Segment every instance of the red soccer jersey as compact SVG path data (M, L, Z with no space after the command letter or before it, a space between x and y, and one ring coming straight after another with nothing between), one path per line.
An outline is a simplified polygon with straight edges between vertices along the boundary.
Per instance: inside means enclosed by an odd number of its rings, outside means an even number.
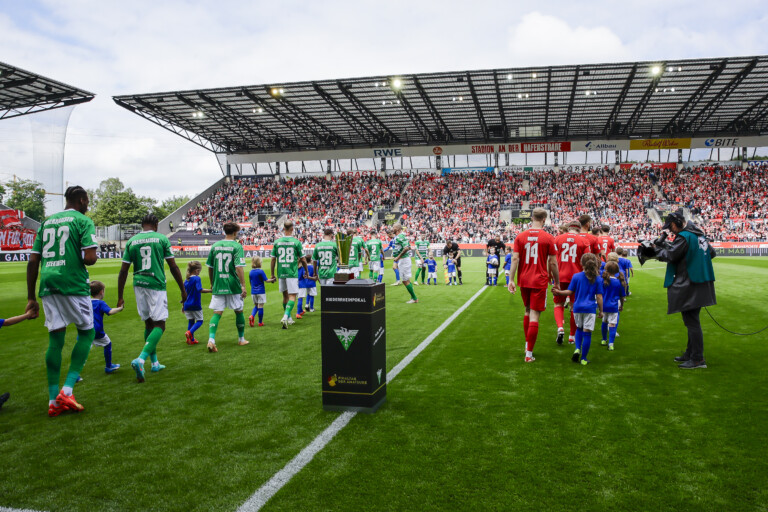
M597 255L601 254L600 253L600 248L597 237L596 237L590 233L586 233L580 232L582 233L578 233L579 236L585 238L590 250L586 252L590 252Z
M519 234L514 240L513 249L519 256L517 275L517 284L524 288L547 289L549 283L548 256L556 254L554 237L542 229L529 229Z
M561 283L570 282L574 274L584 271L581 265L581 258L583 254L589 252L588 242L585 238L573 233L565 233L558 236L555 240L559 274L559 279Z
M602 252L603 252L607 255L609 253L614 251L615 247L615 242L613 238L606 235L601 236L597 237L599 246Z

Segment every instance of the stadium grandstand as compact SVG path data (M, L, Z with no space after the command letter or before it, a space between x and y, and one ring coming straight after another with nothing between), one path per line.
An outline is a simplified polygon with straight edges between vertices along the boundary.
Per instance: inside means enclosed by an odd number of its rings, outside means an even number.
M285 217L296 219L299 238L308 243L317 242L323 226L359 226L386 238L386 225L400 219L414 233L436 241L480 242L497 235L509 241L522 229L534 206L550 210L551 229L583 212L614 228L613 234L623 242L656 236L666 214L679 208L700 222L714 240L730 241L766 240L767 190L765 162L755 158L758 148L768 147L768 56L741 57L535 67L355 78L117 96L115 103L215 153L225 177L162 222L166 233L173 226L181 229L170 237L180 245L197 245L220 238L221 223L230 219L242 223L245 243L257 245L273 241ZM693 190L682 190L681 179L695 184Z

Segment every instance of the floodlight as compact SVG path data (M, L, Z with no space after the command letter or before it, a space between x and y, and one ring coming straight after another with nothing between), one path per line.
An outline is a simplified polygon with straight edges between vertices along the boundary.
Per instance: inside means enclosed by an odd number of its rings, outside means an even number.
M507 80L512 80L512 74L508 74L507 76Z
M284 93L284 89L280 88L279 91L280 94L283 94Z
M661 68L658 66L653 66L651 69L651 74L654 75L659 75L661 71Z
M535 73L532 73L532 78L535 79L537 78L537 73L533 72Z
M272 95L276 96L278 93L278 89L273 87L271 91Z
M402 80L398 78L396 78L392 80L392 87L395 89L401 89L403 84L402 85Z

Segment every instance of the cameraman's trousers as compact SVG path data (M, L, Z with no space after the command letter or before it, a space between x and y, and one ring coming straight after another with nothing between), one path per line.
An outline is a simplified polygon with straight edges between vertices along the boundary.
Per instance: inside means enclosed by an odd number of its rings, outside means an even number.
M696 308L692 309L681 311L683 320L688 332L688 339L687 348L684 355L686 358L697 362L704 360L703 351L703 333L700 321L700 312L701 308Z

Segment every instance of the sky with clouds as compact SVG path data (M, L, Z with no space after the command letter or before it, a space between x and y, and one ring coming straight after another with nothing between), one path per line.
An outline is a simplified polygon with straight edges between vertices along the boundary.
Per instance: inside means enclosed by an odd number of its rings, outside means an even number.
M343 77L469 69L663 59L768 54L768 12L764 0L588 1L403 1L262 1L134 0L127 2L84 0L0 0L0 57L2 61L96 93L94 101L74 108L69 121L63 180L94 189L103 178L116 176L139 193L159 198L200 192L221 176L215 155L115 105L112 95ZM31 177L32 149L29 116L0 122L0 181L16 176Z

